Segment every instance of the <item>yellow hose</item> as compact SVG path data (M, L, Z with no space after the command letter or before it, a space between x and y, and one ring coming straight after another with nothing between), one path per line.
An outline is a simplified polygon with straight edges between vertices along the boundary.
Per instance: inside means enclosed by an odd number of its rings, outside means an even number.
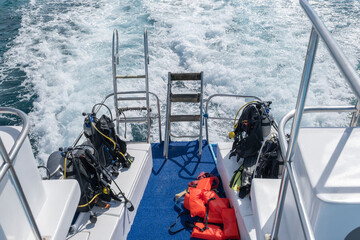
M64 162L64 179L66 179L66 170L67 164L66 166L67 162L67 157L66 155Z
M124 158L124 160L127 160L132 164L131 160L126 158L124 154L120 151L119 152Z
M92 203L95 199L95 198L101 194L102 193L100 193L96 194L88 203L82 205L78 205L78 207L85 207Z
M116 147L116 145L115 141L114 141L110 138L104 134L99 130L97 129L94 123L92 123L92 124L96 131L97 131L103 136L109 140L114 144L114 151Z
M241 107L240 108L237 113L234 119L234 129L236 129L239 123L240 122L236 123L236 121L237 117L240 111L246 106L252 103L257 102L256 100L252 101L246 103Z
M104 134L99 130L97 129L94 123L92 123L92 124L96 131L97 131L103 136L109 140L114 144L114 150L116 149L116 145L115 141L114 141L110 138ZM125 160L127 159L121 151L118 152L123 156ZM129 159L127 160L131 163L132 163Z

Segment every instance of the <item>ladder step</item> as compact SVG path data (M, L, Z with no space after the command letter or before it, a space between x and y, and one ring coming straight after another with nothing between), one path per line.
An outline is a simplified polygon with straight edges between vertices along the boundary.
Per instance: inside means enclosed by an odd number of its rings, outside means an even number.
M129 97L125 98L118 98L118 101L128 101L133 100L137 101L142 100L146 100L146 98L144 97Z
M201 73L170 73L170 76L172 81L179 80L201 80Z
M121 113L127 111L144 111L148 109L145 107L125 107L123 108L118 108L118 111ZM152 111L150 107L150 112Z
M171 94L170 101L173 102L192 102L197 103L195 102L200 102L200 93L195 93L197 94Z
M171 121L169 122L183 122L198 121L199 123L200 119L200 115L172 115L169 120Z
M144 78L147 76L143 75L117 75L116 78L119 79L127 79L140 78Z
M122 118L118 121L121 123L136 123L143 122L147 122L147 117L130 117L125 119L123 118Z

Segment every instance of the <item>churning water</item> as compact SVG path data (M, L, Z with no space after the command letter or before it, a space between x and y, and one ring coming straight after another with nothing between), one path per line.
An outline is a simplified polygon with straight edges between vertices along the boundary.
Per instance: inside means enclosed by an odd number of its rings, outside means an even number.
M162 105L161 109L164 122L168 72L205 72L205 98L216 93L226 93L256 95L263 99L272 101L272 112L278 122L285 113L294 108L311 26L297 1L279 0L274 1L260 0L129 0L116 1L110 0L59 0L55 1L41 0L20 1L0 0L0 105L17 107L28 113L32 124L31 137L39 161L45 161L49 153L61 146L70 146L81 130L83 118L81 112L89 112L94 104L102 100L104 96L112 91L111 54L112 29L118 28L120 36L120 68L122 74L143 74L143 29L148 28L150 63L149 67L150 91L158 95ZM315 8L353 65L359 69L360 1L344 1L312 1ZM320 42L310 90L308 96L307 105L346 105L354 103L354 97L325 49L324 44ZM304 125L323 126L346 125L350 121L347 114L310 115L304 119ZM215 115L234 117L240 104L228 99L219 99L211 104ZM211 141L226 140L226 132L231 131L231 122L212 122ZM121 91L143 88L142 81L128 81L118 84ZM191 133L197 126L181 126L183 133ZM134 138L145 129L139 128L128 133ZM159 141L158 136L153 131L153 141ZM175 106L175 111L184 111L180 106Z

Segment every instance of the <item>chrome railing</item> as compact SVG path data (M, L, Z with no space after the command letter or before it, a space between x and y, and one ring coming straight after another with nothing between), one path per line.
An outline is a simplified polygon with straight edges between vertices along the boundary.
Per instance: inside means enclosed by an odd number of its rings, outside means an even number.
M157 114L157 116L151 116L150 114L150 119L158 118L159 130L159 140L161 143L162 139L161 124L160 105L160 102L158 97L155 93L149 92L148 92L149 94L156 98ZM99 106L98 105L94 112L97 113L100 109L102 105L103 104L107 101L106 100L115 95L112 93L104 97ZM146 92L144 91L128 91L126 92L117 92L117 94L126 94L124 95L131 94L143 94ZM84 132L82 130L81 132L72 145L72 147L75 147L78 143L82 137Z
M312 29L308 47L301 81L296 105L295 109L282 118L279 128L279 136L281 145L281 149L284 154L285 166L281 182L277 206L271 236L272 240L277 239L286 195L287 188L289 180L292 188L303 232L306 239L315 239L313 231L308 217L304 208L303 201L300 195L296 177L293 172L292 161L301 123L302 116L304 112L353 112L352 119L350 125L356 126L359 116L360 106L359 102L360 96L360 79L356 71L351 65L338 45L319 17L311 7L307 0L300 0L300 4L306 13L312 24ZM357 98L356 106L352 107L326 107L304 108L313 65L319 40L319 36L323 39L332 57L343 74ZM287 144L284 132L284 128L287 121L292 117L294 118L292 124L289 142Z
M208 113L209 104L212 99L216 97L220 97L235 98L250 98L255 99L259 101L263 101L261 99L255 96L245 95L226 94L216 94L209 96L210 97L206 100L205 112L204 116L205 120L205 126L206 138L207 142L209 142L208 125L208 119L221 120L233 120L233 118L219 117L217 117L209 116ZM202 136L201 137L202 139Z
M21 185L16 173L13 165L13 161L16 157L18 153L26 138L29 131L29 125L26 114L19 110L12 108L4 107L0 107L0 114L10 114L15 115L21 118L23 122L23 125L20 133L10 151L8 155L2 140L0 139L0 153L5 161L3 163L0 167L0 181L2 181L7 173L9 173L9 177L15 189L22 206L27 218L31 228L37 240L42 240L41 235L24 192Z
M313 28L315 28L317 35L320 35L327 47L332 57L341 71L354 93L359 100L360 97L360 81L359 76L357 72L354 68L349 62L347 58L334 39L331 34L326 27L319 17L313 9L307 0L299 0L300 4L310 20L311 20Z

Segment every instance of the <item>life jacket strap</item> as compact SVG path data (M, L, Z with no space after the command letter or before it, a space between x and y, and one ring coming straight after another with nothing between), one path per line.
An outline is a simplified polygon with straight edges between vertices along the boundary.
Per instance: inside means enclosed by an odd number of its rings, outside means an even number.
M204 228L200 228L198 229L202 232L206 230L206 229L210 229L206 226L208 225L208 221L209 207L209 202L216 199L215 197L209 199L208 200L206 204L206 213L205 220L205 224Z
M170 226L168 232L169 230L170 235L173 235L183 230L188 227L193 227L190 222L186 221L185 223L185 227L182 228L175 231L172 231L172 228L176 225L179 218L180 217L186 215L190 215L190 212L189 211L185 211L181 213L177 216L175 223Z

